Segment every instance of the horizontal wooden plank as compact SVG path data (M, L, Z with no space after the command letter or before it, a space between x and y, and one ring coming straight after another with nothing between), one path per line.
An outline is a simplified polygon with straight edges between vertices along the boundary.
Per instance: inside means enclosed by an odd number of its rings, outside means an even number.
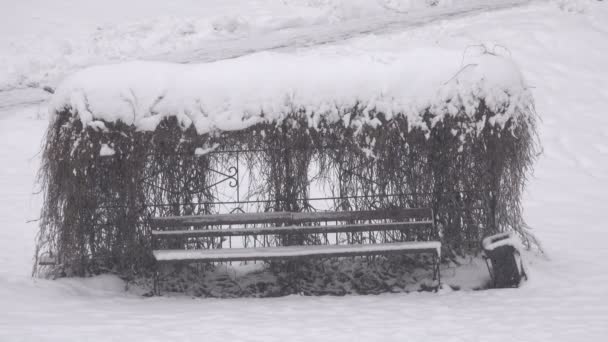
M171 216L154 218L152 221L152 225L156 227L172 227L195 226L220 225L246 224L269 223L278 224L283 223L287 223L291 221L291 212L266 212L262 213L245 213L223 214L206 215L184 216Z
M155 227L175 227L198 226L223 225L269 223L276 224L294 224L312 222L335 221L350 221L384 219L400 220L413 219L432 219L432 210L428 208L397 208L395 209L359 211L348 211L340 212L330 211L308 212L275 212L253 213L218 214L210 215L182 216L173 216L153 218L151 223Z
M427 253L436 255L440 254L441 243L437 241L429 241L425 242L405 242L378 244L352 245L323 245L247 248L210 249L190 250L154 250L153 253L156 260L163 263L188 262L220 262L261 260L261 261L284 260L304 258L337 257L397 254L412 254Z
M269 227L223 229L204 230L200 229L194 230L153 230L152 233L155 237L163 238L164 237L211 237L234 236L262 235L283 234L292 234L301 233L305 234L328 233L355 232L376 231L380 231L404 229L410 229L431 228L434 221L417 221L415 222L393 222L385 223L363 224L330 225L304 226L291 226Z
M413 219L421 219L423 218L432 219L432 213L431 209L423 208L413 208L409 209L399 208L394 209L375 210L361 211L340 211L318 212L296 212L292 213L292 222L295 223L315 222L332 221L350 221L363 220L386 219L398 220Z

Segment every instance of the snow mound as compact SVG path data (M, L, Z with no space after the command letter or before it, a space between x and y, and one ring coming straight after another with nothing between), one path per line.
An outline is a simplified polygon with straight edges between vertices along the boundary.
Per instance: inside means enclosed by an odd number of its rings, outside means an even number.
M82 123L99 127L100 123L121 121L142 130L154 130L164 117L175 116L184 128L193 125L199 134L217 131L231 131L244 129L257 123L279 121L295 111L299 111L308 118L309 126L314 127L323 119L329 122L343 122L347 125L358 126L378 123L370 113L375 110L384 113L387 119L403 114L415 128L430 129L422 120L422 114L428 110L437 117L433 124L447 115L466 115L472 118L482 100L496 114L491 123L502 125L511 118L518 120L526 116L532 103L532 98L517 67L509 58L487 53L467 57L464 61L461 52L436 48L422 48L405 53L377 55L325 55L321 53L292 55L266 52L230 60L191 65L141 61L92 67L78 72L67 79L57 90L50 106L51 113L67 110L78 115ZM364 110L355 116L351 112L356 107Z

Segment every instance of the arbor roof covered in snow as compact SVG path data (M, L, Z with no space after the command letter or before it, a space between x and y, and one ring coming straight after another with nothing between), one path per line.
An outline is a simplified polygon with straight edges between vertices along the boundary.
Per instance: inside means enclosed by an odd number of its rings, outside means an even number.
M447 115L465 115L472 118L482 100L495 115L490 123L503 125L511 118L518 119L529 114L532 98L519 71L509 58L487 53L464 59L462 53L443 49L427 48L397 54L361 55L286 54L265 52L234 59L201 64L177 64L141 61L98 66L85 69L71 76L57 89L50 108L55 113L68 110L85 124L103 128L103 123L120 121L135 126L140 130L154 130L164 117L175 116L183 127L194 126L199 134L211 132L240 130L261 122L281 121L291 113L297 112L306 116L310 127L315 127L322 120L356 126L379 123L370 112L382 112L388 120L396 115L405 115L412 126L429 129L421 118L427 111L436 117L435 122ZM354 115L353 108L362 109Z

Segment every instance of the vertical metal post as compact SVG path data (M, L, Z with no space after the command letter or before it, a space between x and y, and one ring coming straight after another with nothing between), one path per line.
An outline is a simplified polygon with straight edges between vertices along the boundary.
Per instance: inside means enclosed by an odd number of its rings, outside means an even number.
M433 280L436 280L437 278L437 267L436 256L437 255L433 254L432 263L433 261Z
M237 201L239 204L240 206L240 177L239 164L240 154L238 150L236 153L236 181Z
M160 296L160 290L158 286L158 269L155 269L153 279L153 294L157 296ZM158 266L159 265L155 266L158 267Z
M439 289L441 287L441 283L440 268L440 258L438 258L437 265L436 264L437 270L438 286Z

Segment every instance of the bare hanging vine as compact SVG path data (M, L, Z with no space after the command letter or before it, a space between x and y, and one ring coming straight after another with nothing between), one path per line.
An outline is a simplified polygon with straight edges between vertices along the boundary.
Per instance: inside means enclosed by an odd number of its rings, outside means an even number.
M144 132L122 123L105 123L105 128L86 126L67 108L56 114L47 131L39 177L45 194L36 255L51 254L60 261L60 267L36 270L44 274L65 275L84 275L109 270L122 274L136 275L149 271L154 263L150 254L149 221L152 216L211 214L220 210L213 202L217 197L218 170L229 169L231 161L221 153L196 154L196 149L214 146L215 151L256 150L244 158L244 169L253 174L248 185L248 193L268 200L255 210L311 211L311 184L321 184L333 201L333 210L357 210L396 207L433 207L441 236L432 236L436 232L412 232L407 239L441 238L448 252L459 254L474 252L480 239L486 234L509 230L517 232L526 240L527 234L522 215L521 196L538 149L533 108L525 116L527 120L509 121L503 126L491 124L491 117L502 114L490 112L482 101L473 117L463 115L447 116L437 123L433 122L434 114L428 110L422 115L430 131L411 126L404 116L398 115L389 120L380 112L367 112L381 123L375 126L352 127L341 122L322 122L312 127L303 111L294 111L282 122L261 123L244 130L198 135L192 127L182 128L175 118L165 118L154 132ZM276 244L318 243L306 236L286 236L278 238ZM113 150L113 156L100 156L100 149L105 145ZM362 115L362 110L356 107L349 111L350 116ZM352 236L350 242L355 242L363 236Z

